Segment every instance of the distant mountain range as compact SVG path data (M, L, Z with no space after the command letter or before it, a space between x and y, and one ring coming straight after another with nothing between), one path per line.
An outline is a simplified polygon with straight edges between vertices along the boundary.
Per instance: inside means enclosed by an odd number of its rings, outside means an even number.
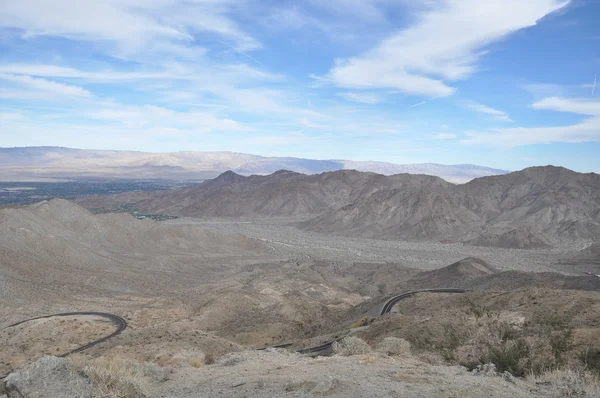
M307 216L308 220L297 225L302 229L322 233L367 238L461 242L471 245L510 248L548 248L565 242L600 239L600 175L593 173L583 174L559 167L547 166L530 168L504 175L479 178L463 185L455 185L435 176L400 174L391 176L347 170L308 175L283 170L266 176L242 176L230 171L196 186L169 191L137 192L106 196L89 196L78 201L87 208L116 208L123 203L135 203L135 207L141 212L198 217L252 217Z
M313 174L347 169L389 175L404 173L433 175L454 183L464 183L478 177L505 174L510 171L468 164L446 165L432 163L416 164L398 164L368 161L332 160L320 160L286 157L268 157L232 152L191 152L151 153L128 151L88 150L57 147L23 147L19 148L0 148L0 181L15 181L57 179L107 178L134 179L155 179L200 181L213 178L226 171L231 170L241 175L266 175L282 169L308 174Z

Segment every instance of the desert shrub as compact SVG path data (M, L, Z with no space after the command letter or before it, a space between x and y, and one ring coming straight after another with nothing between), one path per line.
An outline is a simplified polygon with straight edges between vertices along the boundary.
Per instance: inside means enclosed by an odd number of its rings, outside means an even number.
M377 347L377 351L383 353L387 355L393 356L397 355L408 356L411 354L410 347L410 343L404 339L393 337L386 337Z
M206 353L204 357L204 364L208 365L213 364L216 362L216 359L214 354L212 353Z
M463 342L464 337L454 326L450 325L444 325L443 328L444 332L442 336L442 340L438 346L441 353L445 360L452 361L456 359L455 351Z
M528 368L527 364L530 351L529 343L523 338L518 338L520 339L505 341L498 345L489 345L487 355L488 362L494 364L499 373L508 372L515 376L523 376Z
M563 355L572 349L573 343L574 338L572 329L568 328L560 330L556 331L549 332L549 343L552 349L556 362L559 364L563 363Z
M332 344L332 350L336 355L345 356L360 355L367 354L371 352L371 347L363 340L354 336L350 336Z
M483 317L486 315L490 316L490 310L485 306L478 302L470 295L465 295L468 307L467 311L472 314L478 319Z
M404 338L418 351L427 351L434 352L442 356L445 361L455 362L457 358L456 349L466 343L471 337L473 326L463 319L459 318L444 322L439 322L434 319L430 321L420 323L409 329L399 336Z
M518 338L523 332L517 328L510 324L506 322L495 322L493 325L494 332L496 333L500 342L504 342Z
M585 368L597 373L600 373L600 349L596 348L587 348L581 352L579 357L585 366Z
M569 326L564 317L544 315L526 327L504 320L500 317L483 318L478 322L478 326L467 343L458 349L460 364L470 369L475 369L479 364L491 363L495 365L499 373L508 372L515 376L522 376L526 373L541 373L551 369L555 369L564 364L573 348L573 330Z
M569 319L565 315L561 315L556 313L549 313L547 314L536 314L535 319L538 324L549 327L554 330L560 330L568 328L569 324Z
M95 398L144 398L149 384L156 381L166 381L172 369L161 367L155 364L145 363L139 363L132 360L110 359L101 357L92 361L86 362L76 362L75 366L79 368L83 374L91 380L96 389Z

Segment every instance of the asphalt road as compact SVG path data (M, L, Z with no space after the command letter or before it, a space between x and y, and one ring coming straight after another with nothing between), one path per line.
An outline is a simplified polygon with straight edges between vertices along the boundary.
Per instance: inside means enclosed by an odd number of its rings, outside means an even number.
M437 289L428 289L413 291L401 294L393 297L388 300L384 305L379 314L380 317L390 312L397 303L418 293L428 292L429 293L464 293L469 290L450 288L439 288ZM303 353L314 353L324 351L330 348L333 343L342 340L345 336L345 335L337 339L323 344L318 346L301 349L296 352Z
M468 291L463 289L447 288L439 288L437 289L427 289L409 292L398 295L393 297L387 301L380 312L380 316L385 314L391 312L392 309L397 303L418 293L428 292L429 293L464 293Z
M110 334L86 344L68 352L58 355L60 357L64 357L88 349L109 339L121 333L127 326L127 321L123 318L117 315L99 312L71 312L67 313L60 313L36 317L21 321L8 326L5 329L13 327L35 320L57 317L74 316L83 316L88 315L101 317L107 319L116 325L116 330ZM0 375L0 380L4 379L8 375Z
M77 316L88 315L97 316L108 319L116 325L116 330L112 333L108 335L84 345L66 353L59 355L59 357L65 357L92 347L109 339L121 333L127 326L127 321L123 318L117 315L99 312L72 312L68 313L63 313L47 315L33 318L18 322L5 328L11 328L33 320L65 316ZM427 289L409 292L398 295L391 298L386 302L380 312L379 316L382 316L390 312L397 303L418 293L428 292L429 293L464 293L469 290L450 288L439 288L437 289ZM314 353L323 351L330 348L333 343L341 340L348 334L344 334L340 338L322 344L318 346L301 349L297 350L298 353ZM292 344L284 344L273 347L278 348L283 348ZM0 375L0 380L4 379L8 375Z

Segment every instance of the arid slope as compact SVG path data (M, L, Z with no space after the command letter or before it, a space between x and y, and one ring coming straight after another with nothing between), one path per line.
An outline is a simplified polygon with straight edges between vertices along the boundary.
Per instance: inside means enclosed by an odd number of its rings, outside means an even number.
M547 166L527 169L505 175L479 178L463 185L454 185L436 177L422 175L404 174L389 176L351 171L341 171L312 175L307 175L286 171L280 171L270 175L245 177L229 172L195 187L171 191L88 197L79 202L87 208L114 208L123 203L134 202L140 211L176 215L199 217L314 216L298 226L309 231L354 237L388 239L453 241L474 245L507 248L547 248L557 244L579 240L592 240L600 238L600 176L593 173L583 174L557 167Z

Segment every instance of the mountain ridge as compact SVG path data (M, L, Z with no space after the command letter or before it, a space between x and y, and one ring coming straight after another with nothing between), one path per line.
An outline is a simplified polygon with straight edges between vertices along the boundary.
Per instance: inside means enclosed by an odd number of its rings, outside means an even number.
M282 171L265 176L240 176L230 171L196 186L176 190L83 198L78 202L90 209L117 207L121 202L133 203L143 212L196 217L271 217L303 216L308 219L297 224L299 228L314 232L364 238L461 242L471 245L505 248L546 249L566 241L600 239L600 175L593 173L579 173L563 168L543 166L523 170L500 176L483 177L461 185L456 185L434 176L411 174L384 175L348 170L337 171L311 175Z
M36 178L40 179L57 178L73 179L84 178L97 178L185 180L198 181L213 178L228 170L244 175L260 174L265 175L284 169L309 174L318 174L323 172L347 169L390 175L406 172L435 175L455 183L464 183L476 177L506 173L510 171L482 166L462 164L456 165L445 165L436 163L404 164L370 161L355 161L339 159L320 160L291 157L271 157L224 151L216 152L203 152L185 151L161 153L151 153L136 151L89 150L60 147L39 146L41 147L26 147L0 148L0 174L4 181Z

